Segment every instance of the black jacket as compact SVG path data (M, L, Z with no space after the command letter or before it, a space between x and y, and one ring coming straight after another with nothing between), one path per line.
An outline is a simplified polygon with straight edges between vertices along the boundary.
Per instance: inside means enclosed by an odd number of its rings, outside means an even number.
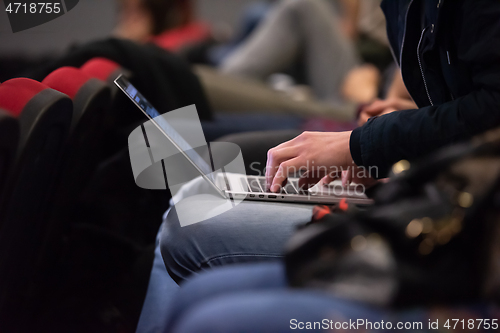
M382 6L387 22L387 33L396 60L401 68L404 83L419 109L402 111L372 118L363 126L353 131L350 142L351 155L358 166L378 166L378 177L386 177L392 164L402 159L413 160L444 146L468 139L484 131L500 126L500 0L384 0Z

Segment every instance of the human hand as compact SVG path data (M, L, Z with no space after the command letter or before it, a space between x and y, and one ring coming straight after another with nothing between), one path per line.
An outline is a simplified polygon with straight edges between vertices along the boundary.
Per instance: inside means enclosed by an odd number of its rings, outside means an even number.
M369 118L386 114L396 111L409 109L413 109L417 108L416 104L412 100L401 98L394 97L383 100L377 100L370 104L362 108L358 121L358 125L361 126L365 124Z
M299 184L300 187L307 185L313 185L323 178L328 175L332 180L341 176L342 171L354 166L350 152L349 143L351 132L305 132L295 138L269 150L266 168L266 182L267 188L274 192L279 192L286 183L287 178L290 173L302 170L306 171L301 177Z
M352 167L348 167L348 170L343 170L340 176L342 187L348 187L352 183L360 184L367 188L371 187L378 183L380 180L371 177L369 170L363 167L359 167L354 165ZM340 177L330 174L329 174L321 179L320 183L325 186L329 184ZM378 172L375 173L378 174Z

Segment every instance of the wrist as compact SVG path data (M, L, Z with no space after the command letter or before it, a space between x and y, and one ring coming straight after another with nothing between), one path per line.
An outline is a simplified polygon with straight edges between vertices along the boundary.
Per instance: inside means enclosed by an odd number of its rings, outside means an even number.
M352 131L349 138L349 150L350 156L352 160L356 166L362 166L363 164L362 158L361 143L361 138L362 128L364 127L359 127Z

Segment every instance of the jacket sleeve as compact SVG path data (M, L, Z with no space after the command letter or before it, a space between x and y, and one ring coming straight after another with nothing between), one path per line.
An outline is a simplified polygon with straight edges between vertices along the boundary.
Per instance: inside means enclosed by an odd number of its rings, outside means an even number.
M386 177L392 164L402 159L413 160L444 146L466 140L487 130L500 126L500 1L464 1L462 12L462 31L456 55L466 64L470 71L470 80L474 86L471 92L452 101L439 105L425 107L418 109L400 111L378 117L371 118L365 125L352 131L350 141L350 150L354 161L358 166L377 167L377 174L371 175L378 178Z

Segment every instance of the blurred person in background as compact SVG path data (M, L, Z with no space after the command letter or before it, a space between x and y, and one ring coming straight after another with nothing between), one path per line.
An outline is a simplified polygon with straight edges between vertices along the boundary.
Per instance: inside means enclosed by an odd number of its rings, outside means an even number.
M153 42L159 46L171 51L176 51L187 45L205 40L210 37L210 28L206 24L195 19L193 4L191 0L118 0L118 22L113 34L117 37L127 39L140 43L147 42Z
M223 73L261 80L266 80L272 73L283 72L290 73L299 82L310 86L315 98L335 104L342 104L347 99L365 103L370 102L379 94L379 86L382 72L393 62L385 32L385 20L379 6L381 1L363 0L297 0L289 1L283 0L276 3L262 19L262 21L249 37L235 50L220 61L219 66Z
M209 26L196 19L192 2L188 0L119 0L118 24L114 32L115 36L139 42L152 42L168 50L182 53L189 61L208 63L218 67L222 73L265 81L272 74L283 72L290 75L296 82L310 87L314 98L337 105L347 100L363 103L370 102L379 95L382 74L392 61L385 32L385 20L379 7L380 1L364 0L319 0L263 1L252 4L244 13L241 26L232 42L217 47ZM200 57L200 52L207 53Z
M215 43L213 30L206 24L196 19L194 8L194 2L190 0L118 0L118 22L114 31L114 36L123 39L128 39L140 44L151 43L157 46L175 54L190 63L204 62L204 55ZM281 129L296 129L303 123L301 117L280 114L264 113L257 113L262 110L251 109L246 114L215 114L212 121L203 121L204 134L208 142L224 135L244 131ZM205 91L214 81L218 82L219 76L209 80L202 81ZM217 104L210 100L212 107L217 110ZM245 90L245 86L241 86L240 91ZM228 94L224 94L222 98L228 98ZM165 112L169 110L161 110Z

